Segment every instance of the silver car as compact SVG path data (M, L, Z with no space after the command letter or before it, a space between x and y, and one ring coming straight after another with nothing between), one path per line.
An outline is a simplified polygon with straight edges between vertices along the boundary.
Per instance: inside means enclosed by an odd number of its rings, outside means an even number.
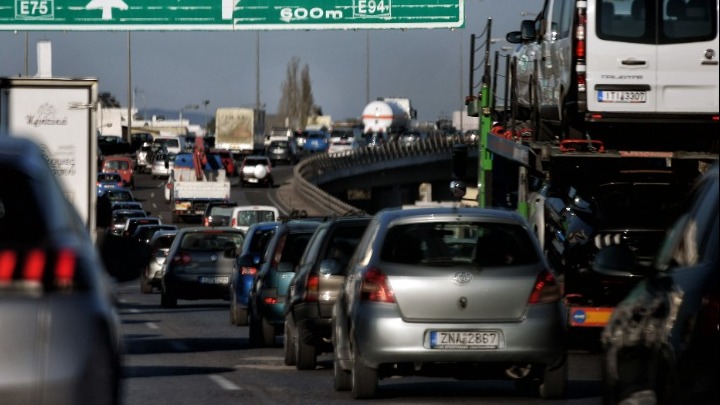
M160 288L163 274L162 268L165 262L170 247L178 231L176 230L161 230L154 233L149 243L149 260L141 276L141 292L144 294L152 293L153 288Z
M565 395L568 374L564 319L564 308L555 274L547 265L537 242L523 218L513 211L473 208L428 208L388 209L378 212L364 234L347 268L348 276L335 304L333 321L334 351L334 385L336 390L352 390L353 398L373 398L377 393L379 379L407 375L440 376L458 378L515 379L520 387L537 389L543 398L561 397Z

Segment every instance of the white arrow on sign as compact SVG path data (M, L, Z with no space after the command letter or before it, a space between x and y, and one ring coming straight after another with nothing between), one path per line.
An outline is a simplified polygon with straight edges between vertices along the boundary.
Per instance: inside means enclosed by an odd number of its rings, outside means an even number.
M102 20L112 20L112 9L117 8L121 10L127 10L128 8L127 4L121 0L91 0L86 6L86 10L102 9Z
M222 0L222 7L221 11L222 19L224 20L228 20L233 18L234 9L236 4L241 0Z

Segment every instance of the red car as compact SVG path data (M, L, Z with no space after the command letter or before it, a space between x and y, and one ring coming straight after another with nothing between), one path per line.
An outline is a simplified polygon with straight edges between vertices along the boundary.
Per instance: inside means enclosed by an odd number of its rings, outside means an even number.
M128 156L106 156L103 160L101 172L108 173L118 173L122 178L125 187L133 189L134 187L134 163L132 158Z

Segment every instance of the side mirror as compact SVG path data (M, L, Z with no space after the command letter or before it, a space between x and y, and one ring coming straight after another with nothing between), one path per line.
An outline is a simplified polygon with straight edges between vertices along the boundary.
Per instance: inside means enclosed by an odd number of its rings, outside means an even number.
M450 184L450 190L453 195L457 198L461 198L465 196L466 192L466 186L464 182L456 180L452 180Z
M520 34L522 42L528 42L536 39L537 33L535 27L535 20L523 20L521 23L521 27Z
M522 36L520 31L513 31L506 34L506 41L509 43L518 44L522 43Z

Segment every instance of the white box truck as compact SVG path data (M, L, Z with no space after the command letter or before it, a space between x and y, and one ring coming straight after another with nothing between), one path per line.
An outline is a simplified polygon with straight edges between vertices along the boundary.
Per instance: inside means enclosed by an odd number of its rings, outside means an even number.
M58 178L68 198L74 205L80 216L87 225L91 235L95 236L96 224L96 193L95 188L97 169L96 107L98 98L98 81L94 78L47 78L14 77L0 79L0 132L13 136L29 138L39 144L44 152L53 171Z
M259 153L264 149L265 111L260 109L235 107L233 108L218 108L216 112L216 121L215 148L231 150L235 155Z

